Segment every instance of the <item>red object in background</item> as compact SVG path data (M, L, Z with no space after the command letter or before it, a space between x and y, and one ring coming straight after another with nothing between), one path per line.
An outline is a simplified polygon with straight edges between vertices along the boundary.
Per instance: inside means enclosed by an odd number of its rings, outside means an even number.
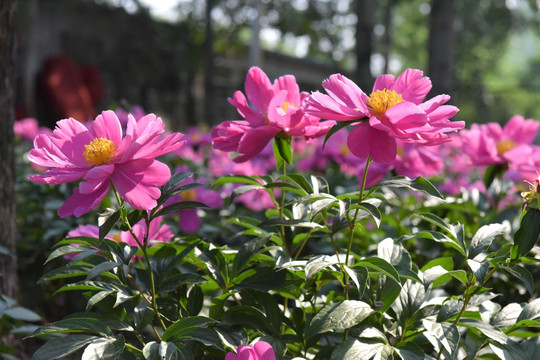
M50 103L57 115L63 118L72 117L80 121L85 122L93 119L96 115L96 104L103 96L103 89L101 81L101 77L98 69L94 67L89 67L82 69L73 61L67 57L51 57L45 62L41 75L42 86Z

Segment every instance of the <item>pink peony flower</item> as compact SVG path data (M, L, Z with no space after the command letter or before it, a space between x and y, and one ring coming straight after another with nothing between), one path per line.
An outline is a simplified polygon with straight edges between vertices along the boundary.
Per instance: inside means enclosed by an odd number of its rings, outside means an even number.
M164 125L161 119L152 114L147 115L137 121L129 114L126 134L123 136L120 122L113 111L105 111L92 122L85 125L72 118L59 121L51 136L38 135L34 141L34 149L30 151L29 158L34 164L49 168L44 174L31 176L30 180L38 183L53 184L60 184L79 180L83 180L75 191L57 211L62 218L72 215L80 216L90 211L98 205L106 195L112 183L123 199L135 208L145 210L155 207L161 193L158 187L163 185L170 179L170 171L168 167L154 158L175 150L183 145L182 139L183 135L179 133L168 135L159 141L160 136L164 131Z
M44 127L39 127L38 121L34 118L24 118L14 122L14 134L22 139L26 140L33 141L37 135L42 134L50 135L53 131L48 128Z
M353 121L368 118L367 122L359 122L349 134L347 144L351 152L358 157L364 159L369 156L376 161L383 163L392 163L396 157L396 138L402 141L428 145L435 145L448 141L448 132L456 131L464 127L464 121L451 122L449 119L459 111L456 107L444 104L451 98L447 95L439 95L425 102L422 102L431 89L431 81L419 70L407 69L396 78L392 75L381 75L376 79L372 93L368 96L353 82L341 74L334 74L322 82L327 94L315 92L306 100L307 104L306 112L321 118L340 121Z
M147 228L145 219L141 220L132 227L133 231L140 242L143 242L147 234L148 235L147 239L148 243L142 245L148 246L156 242L169 242L174 236L169 226L165 224L162 225L162 216L153 219L150 223L149 229ZM130 231L123 231L120 236L122 242L129 244L131 246L140 247Z
M515 115L505 124L504 128L499 124L494 122L480 125L476 124L472 125L470 130L464 130L459 133L463 141L463 150L470 158L474 165L484 165L501 164L506 163L517 157L524 156L529 151L528 147L532 144L540 127L540 123L532 119L525 120L521 115Z
M225 360L277 360L273 349L269 343L262 341L260 341L251 346L240 345L237 350L237 353L235 354L231 352L227 353Z
M225 121L212 130L213 146L217 149L229 152L235 151L239 154L233 161L238 162L243 162L252 158L263 150L268 143L277 135L292 137L315 138L325 135L334 124L332 121L320 123L319 118L304 112L304 101L309 94L300 91L293 75L286 75L278 78L272 83L264 72L259 67L252 67L248 72L245 83L246 95L239 91L235 92L233 98L229 98L229 102L236 107L239 113L245 120Z

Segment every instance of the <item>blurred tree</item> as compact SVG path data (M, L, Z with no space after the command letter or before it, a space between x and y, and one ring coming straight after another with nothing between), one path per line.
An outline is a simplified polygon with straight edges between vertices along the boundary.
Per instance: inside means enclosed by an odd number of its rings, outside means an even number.
M454 25L455 19L454 0L432 0L431 5L428 51L428 72L433 84L432 92L434 95L443 93L453 95L454 67Z
M0 293L13 298L18 298L18 285L16 268L15 225L15 175L14 152L14 135L13 131L14 115L14 74L15 38L15 18L16 0L0 0L0 134L1 160L0 173L0 282Z

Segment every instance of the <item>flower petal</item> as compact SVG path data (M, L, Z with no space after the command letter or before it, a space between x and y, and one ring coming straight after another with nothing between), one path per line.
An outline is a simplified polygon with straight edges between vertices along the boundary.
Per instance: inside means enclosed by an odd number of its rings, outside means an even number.
M348 137L347 144L351 152L356 156L360 158L365 159L369 156L375 161L387 164L392 163L396 157L396 144L395 140L387 135L385 131L380 131L372 127L367 123L360 123L353 128Z

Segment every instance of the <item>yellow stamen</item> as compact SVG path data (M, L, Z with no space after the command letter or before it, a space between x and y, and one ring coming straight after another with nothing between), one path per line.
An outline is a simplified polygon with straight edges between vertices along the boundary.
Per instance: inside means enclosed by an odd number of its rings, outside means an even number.
M511 140L500 140L496 145L497 153L500 155L510 150L516 146L517 144L515 141Z
M368 106L378 113L383 114L390 108L395 105L403 101L402 95L393 90L384 89L382 90L378 90L370 94L369 99L368 97L367 102Z
M87 145L85 145L85 150L82 154L86 161L92 165L99 166L108 163L115 154L117 149L117 145L112 141L108 139L102 138L95 138Z
M185 201L193 201L195 200L197 195L195 191L196 190L191 189L189 190L184 191L180 194L180 198Z
M283 103L282 108L285 113L287 112L288 107L296 108L296 106L292 103L286 101L286 102Z
M350 155L351 153L347 145L345 144L341 144L339 147L340 153L345 156Z

